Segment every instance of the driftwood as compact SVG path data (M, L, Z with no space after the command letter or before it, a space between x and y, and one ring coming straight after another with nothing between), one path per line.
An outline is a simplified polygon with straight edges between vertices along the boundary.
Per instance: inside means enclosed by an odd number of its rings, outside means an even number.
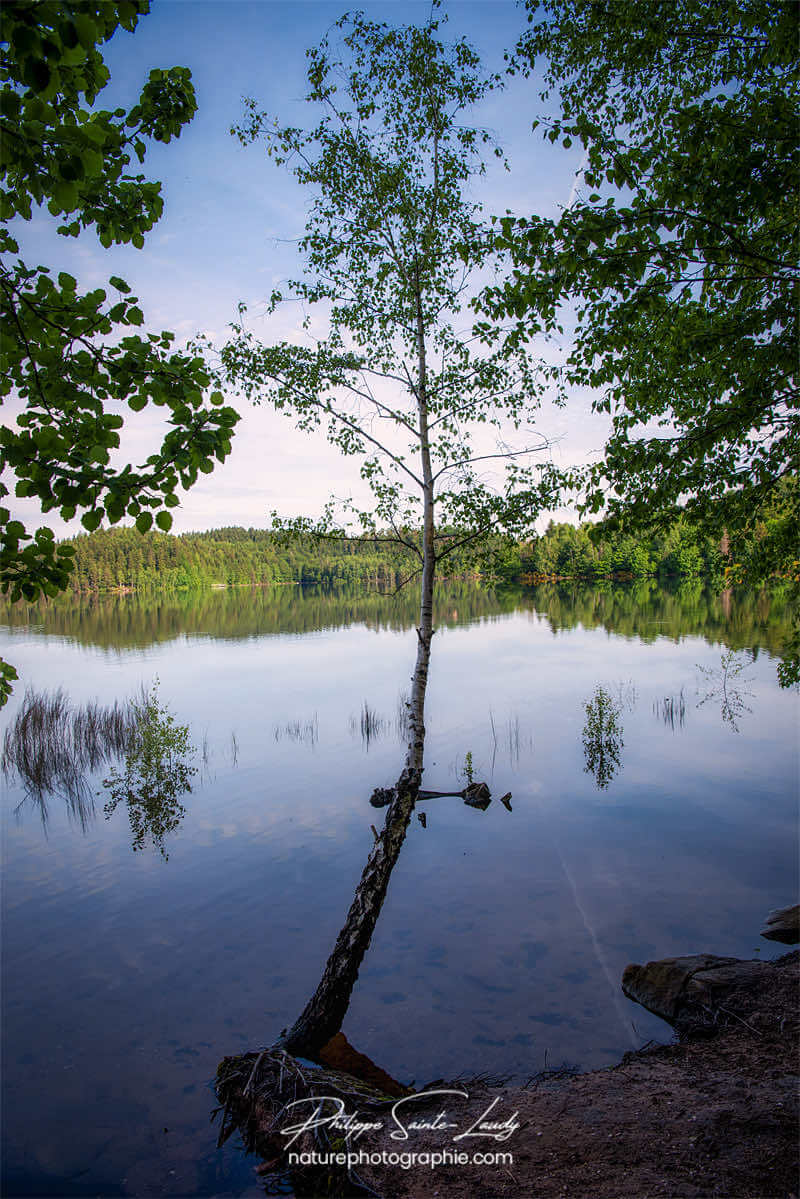
M246 1150L257 1153L264 1162L257 1170L269 1187L270 1178L279 1185L286 1179L286 1137L282 1131L308 1115L311 1105L294 1108L289 1106L314 1096L325 1096L328 1104L325 1114L333 1110L333 1101L342 1099L348 1110L357 1109L365 1120L381 1118L370 1113L386 1112L396 1100L398 1084L393 1083L392 1089L362 1081L346 1071L329 1067L315 1067L274 1046L262 1051L227 1057L220 1062L214 1084L219 1106L212 1114L212 1119L222 1114L217 1144L221 1147L236 1130L241 1133ZM290 1171L295 1195L346 1195L376 1194L351 1170L328 1166ZM303 1134L293 1147L298 1152L313 1150L329 1154L332 1146L328 1130L320 1126Z
M418 801L449 797L461 798L468 805L482 810L486 809L491 801L491 793L487 785L483 782L474 782L459 790L442 791L438 790L420 789L417 794ZM375 788L370 799L370 804L377 808L388 806L396 796L396 788ZM510 812L511 792L501 797L501 801Z

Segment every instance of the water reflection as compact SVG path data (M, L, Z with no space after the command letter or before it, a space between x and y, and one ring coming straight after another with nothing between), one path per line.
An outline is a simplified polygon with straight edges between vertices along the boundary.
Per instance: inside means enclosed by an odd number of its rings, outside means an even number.
M93 595L0 606L0 621L12 633L30 629L111 650L141 648L191 635L237 640L276 634L296 634L361 624L371 629L409 630L419 619L414 596L406 591L394 595L345 587L332 589L286 586L274 588L203 590L159 594ZM544 615L554 630L603 627L609 632L653 642L659 637L701 636L736 650L748 648L756 655L763 649L777 656L792 633L792 610L787 589L779 584L755 594L744 589L719 594L694 580L690 585L663 587L651 580L625 585L606 582L592 587L576 583L548 584L531 588L481 587L469 581L448 580L440 585L435 598L434 621L438 628L452 628L522 609Z
M352 1042L401 1082L449 1076L459 1068L502 1070L524 1078L548 1060L608 1066L632 1043L611 995L625 964L698 949L749 956L754 922L796 890L796 739L791 695L777 693L772 662L757 663L754 711L735 738L710 704L695 711L696 661L712 666L740 633L735 595L724 624L713 596L653 595L640 615L626 612L631 591L586 597L576 588L525 594L514 618L484 610L478 627L444 633L436 646L424 785L463 787L457 771L467 749L496 795L514 788L513 816L495 796L486 812L469 810L458 798L416 802L428 831L413 818L343 1025ZM365 699L389 722L413 637L371 632L387 615L340 633L233 643L211 640L217 625L210 607L203 639L181 639L145 655L89 652L30 630L18 638L21 662L39 684L65 680L75 699L126 694L158 665L164 693L196 731L210 728L209 756L219 781L200 792L198 775L168 868L131 848L125 809L82 836L54 811L47 846L35 820L7 825L5 1043L9 1161L39 1178L56 1168L69 1176L93 1163L85 1188L105 1195L104 1180L126 1178L130 1194L249 1194L251 1167L242 1165L241 1183L197 1163L209 1161L207 1082L222 1055L273 1042L314 991L369 853L386 813L368 807L369 791L397 774L395 735L372 741L368 759L347 727ZM583 706L601 680L614 699L628 698L630 677L640 692L636 713L622 707L624 768L605 792L582 769ZM690 711L680 737L652 713L653 702L683 688ZM319 740L312 749L272 730L319 711ZM652 647L636 635L605 637L617 614L635 630L657 629ZM711 648L689 639L693 624L722 645ZM553 636L559 620L576 623L574 634ZM659 1030L634 1014L642 1038ZM513 759L517 715L522 753ZM774 636L758 625L754 642ZM303 605L298 588L281 589ZM496 739L496 774L488 774ZM9 790L9 810L23 797Z
M678 728L684 728L686 713L686 703L684 690L682 687L678 694L668 695L653 701L653 713L659 720L673 732Z
M0 766L5 779L19 778L24 790L24 799L16 808L18 816L26 804L32 804L38 811L43 825L47 825L49 797L57 797L63 800L71 817L75 818L84 832L94 813L94 794L90 781L91 773L124 753L137 721L137 708L133 701L117 702L104 706L94 701L75 707L63 690L37 692L28 687L14 721L5 731Z
M745 686L753 680L742 675L744 671L753 662L753 655L738 654L732 649L722 655L720 668L697 666L702 675L705 694L697 706L719 702L722 719L734 732L739 732L739 722L744 715L752 713L752 708L745 703L745 698L752 698L753 693Z
M593 774L598 789L606 790L621 766L621 751L624 745L621 718L621 705L602 686L598 686L593 696L585 705L586 718L582 735L585 760L584 772Z
M300 634L361 624L373 630L405 631L416 626L419 618L418 603L411 590L392 593L358 587L319 588L289 585L280 587L212 589L152 594L66 596L47 601L0 605L0 622L11 630L35 628L42 632L106 649L121 650L146 647L187 636L209 636L230 641L279 634ZM433 604L435 627L456 627L486 616L513 612L517 604L518 588L499 591L456 580L441 586Z
M102 781L112 795L103 808L108 819L122 802L128 809L134 853L142 848L148 840L167 858L163 839L177 828L186 811L179 799L191 790L191 779L198 769L189 763L196 751L189 741L188 726L178 726L167 707L159 701L157 679L149 693L143 689L139 697L102 706L96 700L75 706L61 687L53 692L26 690L20 709L4 735L0 769L8 781L19 778L25 795L14 811L18 819L27 805L37 809L43 826L47 828L52 798L63 802L68 813L85 834L95 815L95 772L111 763L110 776ZM233 761L239 756L235 733L231 743Z
M313 748L317 744L319 737L319 726L318 715L315 711L310 718L295 718L274 726L273 732L274 740L278 742L285 738L293 742L307 745Z
M188 726L178 725L170 710L159 700L157 680L141 703L134 704L135 724L126 746L124 770L113 767L104 784L112 794L104 809L108 819L122 802L127 806L134 852L142 849L148 838L164 859L168 858L163 839L178 827L186 811L180 799L191 791L191 779L198 769L190 763L197 750L190 744Z

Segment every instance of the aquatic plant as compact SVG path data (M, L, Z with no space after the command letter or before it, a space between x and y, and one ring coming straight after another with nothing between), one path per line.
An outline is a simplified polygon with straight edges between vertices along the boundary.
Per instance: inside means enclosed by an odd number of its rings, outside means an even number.
M111 799L103 806L107 819L123 801L127 806L133 840L134 852L143 848L148 836L164 858L168 858L164 845L164 837L178 826L186 811L179 798L191 790L191 779L198 769L189 762L197 750L190 743L188 726L178 725L168 708L159 701L158 690L159 683L157 678L140 703L134 703L135 725L126 747L124 771L114 767L104 784L111 791Z
M63 689L39 692L28 686L15 718L4 732L0 769L6 778L19 777L25 792L25 802L31 800L39 809L42 820L46 824L48 796L57 796L65 800L69 812L85 826L94 809L94 800L88 774L105 763L124 754L137 721L137 705L133 699L103 706L94 700L80 706L74 706Z
M678 695L670 695L656 700L653 704L653 712L659 718L673 731L677 726L682 728L685 722L686 708L684 689L682 687Z
M585 705L586 718L583 730L583 744L585 759L585 772L593 774L598 788L606 790L620 767L621 751L624 744L620 705L602 686L598 686L593 696Z
M280 741L284 736L293 741L313 746L317 743L319 735L318 715L316 711L310 719L292 719L281 725L275 725L273 731L275 740ZM236 756L238 756L238 741L235 746Z

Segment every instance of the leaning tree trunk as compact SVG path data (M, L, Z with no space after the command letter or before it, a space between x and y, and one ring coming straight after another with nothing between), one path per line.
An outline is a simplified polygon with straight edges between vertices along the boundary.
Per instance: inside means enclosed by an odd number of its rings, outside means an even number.
M412 684L409 742L404 769L395 785L383 828L369 856L345 922L314 994L293 1026L281 1040L282 1046L295 1055L315 1058L321 1049L341 1028L362 961L367 950L385 898L390 878L404 841L421 782L424 746L424 705L432 631L421 623L418 633L417 661ZM432 596L428 607L432 614Z
M409 704L409 738L404 768L394 788L383 828L370 854L345 922L314 994L293 1026L281 1039L280 1044L294 1055L316 1057L322 1048L341 1028L362 961L370 943L387 891L390 878L404 841L421 783L425 739L424 710L433 628L433 595L435 568L433 483L428 433L425 347L421 309L418 303L417 314L418 382L416 392L423 481L423 562L421 584L420 623L417 632L417 653Z

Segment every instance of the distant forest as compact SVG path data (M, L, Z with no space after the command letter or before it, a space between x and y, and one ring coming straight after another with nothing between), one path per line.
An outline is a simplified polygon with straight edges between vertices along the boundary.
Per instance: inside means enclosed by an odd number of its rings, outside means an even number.
M75 551L72 590L80 593L114 589L176 590L215 586L258 586L288 583L327 585L358 584L397 587L415 570L416 558L403 546L348 538L319 541L303 537L284 544L269 531L231 527L206 532L171 535L117 527L70 539ZM449 577L483 577L504 580L626 578L679 578L702 577L731 583L746 581L749 567L768 546L780 545L785 578L798 576L796 537L779 503L754 522L750 538L732 545L724 531L718 538L697 531L680 514L667 529L647 536L631 534L603 522L578 526L551 522L543 535L522 545L496 537L472 552L466 549L449 556Z

